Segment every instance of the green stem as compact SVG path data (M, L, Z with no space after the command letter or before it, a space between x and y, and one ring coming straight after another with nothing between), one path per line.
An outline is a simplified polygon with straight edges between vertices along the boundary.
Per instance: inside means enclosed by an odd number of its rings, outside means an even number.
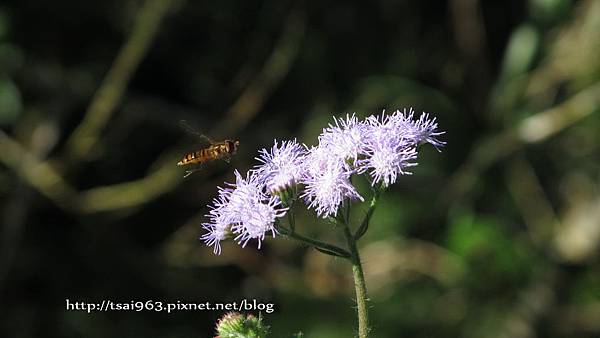
M380 189L375 189L372 197L369 208L360 226L357 230L354 235L355 240L357 240L363 236L366 232L368 228L370 220L375 210L381 191Z
M339 257L350 258L351 254L346 250L337 246L327 243L316 240L312 238L301 235L289 229L282 226L278 226L277 229L280 233L290 238L294 239L310 246L322 252Z
M344 211L344 222L346 225L350 224L350 203L351 203L349 199L347 199L345 204Z
M352 266L356 295L358 322L358 338L364 338L368 337L369 329L369 325L367 303L367 293L365 280L362 266L356 241L349 228L348 224L344 224L344 234L346 238L350 252L350 259Z
M291 210L292 206L293 205L290 205L290 209L287 214L288 215L288 219L291 232L292 233L296 232L295 231L295 219L294 212Z

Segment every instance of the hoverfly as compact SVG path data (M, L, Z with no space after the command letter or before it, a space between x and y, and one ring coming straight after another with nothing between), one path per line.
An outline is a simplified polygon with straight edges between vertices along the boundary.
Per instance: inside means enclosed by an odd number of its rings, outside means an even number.
M208 162L221 159L229 162L230 158L237 152L240 141L228 139L222 141L216 142L212 140L205 135L201 134L188 125L186 121L180 121L180 125L187 131L203 139L208 142L208 145L200 149L188 153L176 164L179 166L188 166L195 165L197 167L186 171L184 178L199 170L201 165Z

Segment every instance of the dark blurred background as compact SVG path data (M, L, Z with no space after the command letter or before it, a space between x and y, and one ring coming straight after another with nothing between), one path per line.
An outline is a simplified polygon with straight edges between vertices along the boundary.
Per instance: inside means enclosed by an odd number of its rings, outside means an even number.
M0 3L0 337L212 337L214 324L223 312L111 312L90 314L65 310L65 299L81 301L236 301L249 297L276 304L276 313L263 315L275 337L290 337L299 330L312 338L352 337L356 328L350 265L282 238L268 239L262 250L226 243L220 257L198 240L204 215L218 185L232 181L234 168L244 171L256 164L257 151L278 139L292 139L314 145L322 128L336 116L354 112L360 116L409 107L436 115L447 144L442 153L424 146L413 176L405 176L384 195L367 235L361 241L375 337L600 337L600 114L600 1L539 0L519 1L392 1L348 2L128 0L124 1L18 1ZM184 119L214 139L237 138L241 149L230 164L217 161L186 179L175 163L195 142L178 125ZM328 223L316 220L312 211L298 214L299 231L335 242L340 239ZM365 212L363 205L353 211L355 220Z

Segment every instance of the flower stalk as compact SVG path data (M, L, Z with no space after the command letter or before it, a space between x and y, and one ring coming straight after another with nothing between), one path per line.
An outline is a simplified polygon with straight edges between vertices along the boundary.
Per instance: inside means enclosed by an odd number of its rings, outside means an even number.
M351 232L349 225L345 223L343 229L350 253L349 259L351 263L355 288L357 308L358 324L358 338L364 338L368 337L369 330L369 320L367 304L368 299L365 278L355 237Z
M357 230L354 235L355 240L359 239L365 234L368 229L370 222L370 220L375 210L379 197L381 193L381 189L374 189L374 193L370 203L369 208L361 224Z

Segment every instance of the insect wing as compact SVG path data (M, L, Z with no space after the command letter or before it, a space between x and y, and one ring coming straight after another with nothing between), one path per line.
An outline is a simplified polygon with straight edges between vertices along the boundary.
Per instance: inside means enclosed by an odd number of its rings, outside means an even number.
M209 137L204 134L200 132L190 124L190 122L186 120L181 120L180 119L179 124L181 128L185 133L185 134L194 138L196 143L200 142L199 146L203 148L208 146L214 143Z

